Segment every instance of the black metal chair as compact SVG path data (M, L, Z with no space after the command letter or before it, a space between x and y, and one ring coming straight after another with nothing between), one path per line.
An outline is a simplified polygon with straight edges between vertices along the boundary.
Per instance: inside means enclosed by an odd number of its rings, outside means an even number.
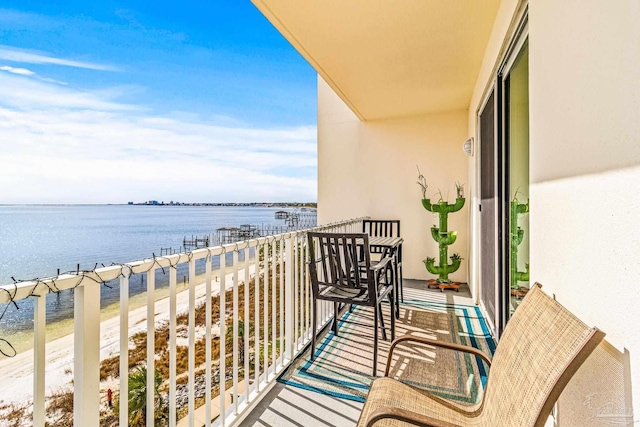
M372 237L401 237L400 230L400 220L369 220L363 220L362 227L362 231ZM396 297L402 302L404 302L403 287L402 262L402 243L392 255L394 259L394 271L397 281L397 293ZM369 249L372 254L380 254L381 257L385 256L386 248L376 247L374 246Z
M312 337L311 360L315 359L317 319L317 302L321 300L334 302L333 332L338 336L338 320L341 304L369 306L374 309L373 377L376 375L378 342L378 320L379 318L383 337L386 341L386 335L381 307L382 300L387 296L390 302L391 332L391 340L395 339L395 318L393 314L394 300L392 257L383 257L376 265L371 265L368 237L367 233L326 233L308 232L308 243L310 258L310 273L313 296L312 325L313 331Z

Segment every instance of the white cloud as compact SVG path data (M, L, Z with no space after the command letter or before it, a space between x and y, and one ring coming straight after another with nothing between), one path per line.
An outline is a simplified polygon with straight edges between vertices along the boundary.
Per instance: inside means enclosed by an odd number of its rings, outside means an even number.
M219 125L197 120L190 113L175 113L168 117L153 115L138 106L120 103L117 98L122 92L119 88L88 92L43 83L5 73L0 73L0 177L0 203L119 203L152 199L190 201L259 201L312 200L316 199L316 129L312 126L266 129L229 124Z
M8 74L2 73L0 77L0 105L23 109L42 108L79 108L105 111L114 110L133 110L139 107L114 101L124 92L119 88L114 88L97 92L82 91L57 85L48 84L48 82L22 78Z
M79 61L62 58L58 58L42 52L19 49L4 45L0 45L0 59L15 62L35 64L48 64L88 69L104 71L119 71L116 67L84 61Z
M35 75L36 73L30 70L23 68L17 68L9 66L0 66L0 70L15 74L29 76Z
M0 66L0 71L5 71L10 73L28 77L35 78L41 81L49 83L54 83L60 85L67 85L67 83L65 82L50 78L38 76L34 71L24 68L19 68L8 66Z

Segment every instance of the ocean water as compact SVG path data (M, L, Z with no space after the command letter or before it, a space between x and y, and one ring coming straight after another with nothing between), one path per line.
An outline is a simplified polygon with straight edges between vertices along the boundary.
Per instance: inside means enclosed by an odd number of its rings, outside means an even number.
M59 272L82 270L92 270L95 265L130 262L160 254L162 248L181 249L184 237L212 235L217 228L244 224L267 225L283 225L283 221L275 219L275 212L282 208L258 207L155 206L132 205L22 205L18 206L0 206L0 285L10 285L15 281L54 276ZM29 298L15 304L0 304L0 334L0 338L21 341L28 338L33 326L33 300ZM47 294L47 324L68 322L73 312L73 291L64 291L58 294ZM117 280L101 286L101 306L105 307L117 303L119 296L119 284ZM142 294L146 289L144 275L138 274L130 278L130 295ZM168 275L159 270L156 274L156 283L159 288L168 286ZM177 272L179 283L188 276L185 263ZM196 274L204 272L204 261L196 264ZM217 267L215 258L213 268Z

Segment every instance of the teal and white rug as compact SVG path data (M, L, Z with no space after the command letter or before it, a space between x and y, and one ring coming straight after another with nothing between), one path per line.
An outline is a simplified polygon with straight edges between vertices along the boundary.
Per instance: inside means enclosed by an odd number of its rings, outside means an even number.
M315 362L310 360L310 345L278 379L281 383L310 390L340 398L363 402L367 394L372 380L373 346L373 309L366 307L356 307L352 313L346 312L340 320L338 337L331 330L317 342ZM486 382L488 367L476 356L420 344L396 347L390 376L445 398L471 404L476 403ZM485 320L477 307L405 299L405 303L401 304L400 317L396 323L396 337L408 334L472 346L492 355L496 348ZM377 375L384 375L390 341L379 340ZM388 339L389 329L388 303L383 307Z

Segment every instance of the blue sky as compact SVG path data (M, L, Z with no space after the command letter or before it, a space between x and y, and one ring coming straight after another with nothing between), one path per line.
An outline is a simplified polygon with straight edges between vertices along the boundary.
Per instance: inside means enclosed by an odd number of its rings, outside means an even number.
M310 201L316 199L316 73L249 1L165 1L63 1L3 1L0 10L0 188L0 203L122 203L147 200L212 201Z

